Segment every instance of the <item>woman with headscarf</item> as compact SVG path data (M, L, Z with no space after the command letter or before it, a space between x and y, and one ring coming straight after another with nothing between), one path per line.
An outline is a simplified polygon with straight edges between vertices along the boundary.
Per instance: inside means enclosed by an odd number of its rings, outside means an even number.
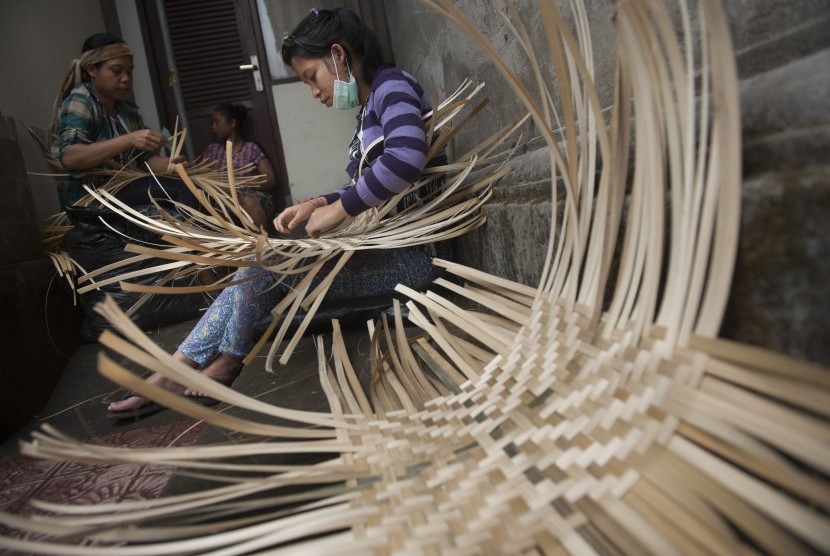
M82 185L99 185L102 180L94 176L94 170L111 162L119 167L143 168L146 162L154 173L165 172L171 159L159 155L158 151L168 140L159 132L146 128L136 105L128 99L132 86L134 64L132 51L120 37L104 33L91 35L84 43L80 58L72 61L56 99L49 131L51 154L68 173L60 193L62 208L70 207L87 193ZM130 206L149 204L148 194L159 199L168 197L192 206L197 206L195 199L183 183L176 179L163 179L161 189L151 175L130 183L116 195Z

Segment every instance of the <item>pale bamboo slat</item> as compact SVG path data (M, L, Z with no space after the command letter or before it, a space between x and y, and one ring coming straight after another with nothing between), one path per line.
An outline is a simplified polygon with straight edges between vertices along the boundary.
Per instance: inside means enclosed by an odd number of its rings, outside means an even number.
M164 499L95 508L39 506L62 515L31 520L0 513L0 524L53 536L49 543L0 538L0 547L54 554L105 554L121 538L134 541L119 554L554 554L821 553L830 551L829 413L830 381L827 369L714 337L723 313L735 255L740 192L740 127L734 55L722 10L714 0L700 0L692 17L682 2L674 12L657 0L618 3L614 105L603 113L593 76L593 53L586 5L572 0L565 15L554 2L540 2L534 15L545 39L534 44L517 8L507 0L502 21L531 61L530 81L523 81L454 2L425 2L460 26L494 61L550 148L552 225L542 278L536 289L448 261L434 261L466 286L443 280L437 284L461 300L399 288L408 297L409 321L424 333L405 330L397 303L394 318L369 324L371 384L365 394L336 323L330 357L318 338L319 379L332 408L327 415L263 406L173 364L112 307L103 308L131 342L105 339L118 353L230 403L306 425L294 429L226 418L207 408L192 408L104 359L102 372L184 413L270 440L183 449L132 451L84 445L47 427L23 447L27 455L92 462L157 460L198 476L225 476L214 489ZM166 220L156 225L126 211L129 218L167 234L170 261L203 265L221 261L233 265L252 259L278 273L316 272L323 259L358 249L430 241L459 234L481 223L476 215L503 167L470 185L470 171L522 123L519 119L438 173L459 172L436 203L396 216L389 206L370 212L319 240L271 241L226 221L238 207L234 191L206 176L204 188L221 206L197 225ZM340 456L315 465L245 467L221 460L241 453L262 455L303 453ZM426 123L427 129L457 130L449 120L471 105L467 82ZM320 302L326 286L309 293L309 278L274 311L277 317ZM563 219L557 223L557 178L565 190ZM311 254L318 260L300 270L296 261ZM287 485L307 487L300 495L280 492ZM74 265L56 256L56 265L69 274ZM97 540L102 546L76 547L82 538ZM98 199L120 209L106 192ZM275 342L270 357L279 349L284 332ZM146 522L163 518L168 528Z

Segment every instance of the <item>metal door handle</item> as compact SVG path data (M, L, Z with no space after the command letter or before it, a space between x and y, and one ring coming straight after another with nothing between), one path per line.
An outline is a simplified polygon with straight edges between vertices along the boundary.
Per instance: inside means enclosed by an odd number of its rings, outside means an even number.
M249 64L243 64L239 66L239 71L252 71L255 83L255 89L260 92L263 91L263 86L262 79L258 64L258 59L257 55L250 55L251 63Z

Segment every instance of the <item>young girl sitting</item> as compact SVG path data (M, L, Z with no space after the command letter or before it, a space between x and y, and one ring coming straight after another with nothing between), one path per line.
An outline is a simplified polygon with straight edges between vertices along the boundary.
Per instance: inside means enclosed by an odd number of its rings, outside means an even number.
M251 164L250 174L264 175L266 179L259 189L239 188L238 195L240 205L251 217L256 228L269 228L270 221L273 217L274 207L272 189L277 180L273 166L257 143L243 140L241 133L247 117L248 109L240 104L225 103L216 107L212 113L212 130L218 141L209 145L202 154L202 159L215 161L215 168L222 170L227 167L225 142L232 141L232 167L237 170Z

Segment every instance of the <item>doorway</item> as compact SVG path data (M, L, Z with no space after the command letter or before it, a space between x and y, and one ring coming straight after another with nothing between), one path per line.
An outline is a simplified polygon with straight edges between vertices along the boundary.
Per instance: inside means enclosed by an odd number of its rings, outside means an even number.
M147 49L148 61L154 81L154 92L162 121L171 127L179 115L180 127L187 127L189 139L186 146L188 159L193 160L201 154L207 145L215 141L211 128L211 113L217 105L227 102L243 104L251 110L242 135L248 140L257 142L269 158L277 174L277 182L273 192L275 208L278 213L290 203L289 183L273 95L271 77L266 67L266 54L257 7L257 0L146 0L138 3L138 10Z

